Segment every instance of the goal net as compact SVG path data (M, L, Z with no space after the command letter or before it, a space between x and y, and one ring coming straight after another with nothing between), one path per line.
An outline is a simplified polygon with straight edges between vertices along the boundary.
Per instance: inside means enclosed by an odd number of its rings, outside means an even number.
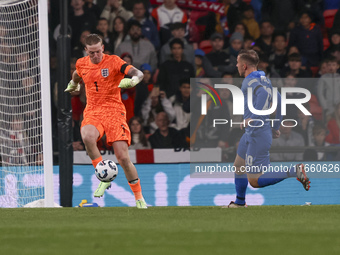
M50 127L49 99L50 95L49 80L49 55L42 48L44 43L48 46L48 41L41 38L47 36L47 32L42 33L42 25L47 25L47 15L41 17L41 6L47 5L48 0L0 0L0 154L1 158L0 179L0 207L21 207L36 200L45 199L45 206L53 205L53 188L46 185L52 185L52 154L51 148ZM42 9L47 13L47 6ZM46 195L51 201L47 202Z

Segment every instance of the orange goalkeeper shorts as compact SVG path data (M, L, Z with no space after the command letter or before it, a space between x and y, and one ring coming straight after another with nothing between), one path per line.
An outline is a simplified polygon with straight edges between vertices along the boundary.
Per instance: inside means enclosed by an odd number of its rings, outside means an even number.
M121 117L113 116L109 117L105 116L88 115L84 117L81 126L82 127L86 125L92 125L96 127L100 134L97 141L98 141L102 138L105 133L106 135L106 141L108 146L112 146L113 142L118 141L126 141L129 147L131 143L131 137L130 130L126 122L125 115Z

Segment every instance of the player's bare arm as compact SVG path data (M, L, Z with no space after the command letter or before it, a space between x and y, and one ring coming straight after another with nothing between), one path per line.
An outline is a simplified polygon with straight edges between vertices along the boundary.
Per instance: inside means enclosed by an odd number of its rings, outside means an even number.
M140 82L143 80L144 75L141 71L134 67L131 67L128 72L127 74L133 78L129 79L131 78L126 78L122 79L118 87L126 89L131 88L135 86Z

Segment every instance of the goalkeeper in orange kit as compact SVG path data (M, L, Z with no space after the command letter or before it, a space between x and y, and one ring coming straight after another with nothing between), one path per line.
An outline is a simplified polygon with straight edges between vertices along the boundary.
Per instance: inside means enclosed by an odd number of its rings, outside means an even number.
M78 59L72 79L64 92L70 92L79 91L80 87L79 81L83 80L86 90L87 104L84 113L84 117L81 127L81 135L87 152L90 157L95 168L99 162L103 160L101 155L97 146L97 142L105 133L108 145L113 147L116 156L119 163L122 167L131 188L135 196L137 208L148 208L142 195L140 182L136 168L130 160L128 150L131 140L130 130L126 122L126 112L125 107L121 100L120 88L130 88L136 86L143 78L143 73L131 65L126 64L122 59L115 55L111 55L103 54L104 48L101 38L95 34L90 34L85 41L85 49L88 56ZM101 197L106 189L110 188L111 182L101 182L94 194L95 197ZM133 78L124 78L125 74Z

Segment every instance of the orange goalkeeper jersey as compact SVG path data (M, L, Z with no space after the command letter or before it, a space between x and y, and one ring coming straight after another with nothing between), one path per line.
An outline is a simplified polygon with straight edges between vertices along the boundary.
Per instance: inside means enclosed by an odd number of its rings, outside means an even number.
M87 103L86 107L84 111L84 116L89 115L101 115L105 116L115 114L119 114L123 113L126 117L126 111L124 105L121 100L120 88L118 86L124 76L132 66L126 64L126 62L116 55L111 55L103 54L103 60L98 64L93 64L88 56L78 59L76 63L76 69L78 74L83 80L85 84Z

